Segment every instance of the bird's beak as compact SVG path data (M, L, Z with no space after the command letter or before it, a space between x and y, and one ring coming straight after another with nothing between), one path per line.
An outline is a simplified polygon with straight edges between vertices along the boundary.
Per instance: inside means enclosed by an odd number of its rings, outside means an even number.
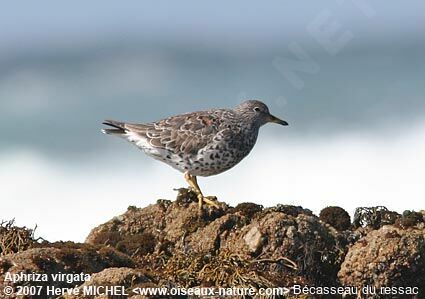
M268 122L276 123L284 126L287 126L288 124L287 122L276 117L270 114L269 114L268 118Z

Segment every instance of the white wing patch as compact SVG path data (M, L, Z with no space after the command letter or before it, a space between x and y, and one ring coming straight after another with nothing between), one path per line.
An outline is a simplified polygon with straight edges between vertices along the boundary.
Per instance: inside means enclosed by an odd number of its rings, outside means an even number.
M128 141L129 141L136 144L139 147L144 149L148 148L152 148L151 144L145 138L138 134L130 131L128 131L124 134Z
M142 136L136 133L130 131L126 131L125 138L129 141L133 143L138 147L144 151L147 155L151 156L156 159L161 159L162 161L162 157L163 157L169 153L166 150L152 146L148 140Z
M190 160L184 161L182 158L166 149L155 147L148 141L145 137L131 131L127 131L123 136L129 141L134 144L139 148L143 150L147 155L152 157L157 160L159 160L182 172L187 171L191 165Z

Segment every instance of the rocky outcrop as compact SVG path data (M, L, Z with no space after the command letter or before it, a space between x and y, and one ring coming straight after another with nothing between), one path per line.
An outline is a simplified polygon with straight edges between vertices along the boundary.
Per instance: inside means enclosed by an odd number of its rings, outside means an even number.
M116 297L139 299L150 298L147 296L142 296L138 291L139 289L146 288L153 288L158 286L153 283L147 274L142 270L122 267L120 268L108 268L98 273L92 275L90 280L85 282L78 287L78 291L75 291L76 294L67 294L61 297L65 299L74 299L95 297L88 295L84 295L82 294L95 293L97 289L99 293L103 292L107 288L115 287L116 288L112 291ZM109 298L113 296L101 295L97 295L96 298Z
M95 273L110 267L134 267L135 263L130 257L110 247L102 247L83 244L77 244L70 242L51 243L46 243L38 244L37 247L20 252L6 255L0 258L0 290L6 287L13 287L16 291L19 286L41 286L41 293L36 295L43 296L47 296L45 286L66 287L71 287L83 283L89 274ZM73 278L58 277L62 274L75 274ZM22 298L15 293L9 298Z
M196 274L197 267L209 267L209 263L218 263L220 259L234 255L252 272L268 280L271 286L287 285L294 276L311 283L335 284L339 266L342 261L341 253L344 252L337 239L338 234L336 230L322 224L319 219L308 210L297 207L283 205L266 209L257 205L245 203L232 208L222 204L221 209L207 208L200 213L195 197L184 200L178 200L174 202L162 201L143 209L131 207L125 213L94 229L85 241L94 245L107 244L130 255L141 264L146 264L146 258L151 259L160 255L165 263L160 269L154 266L150 270L166 273L180 263L180 259L196 259L196 257L211 257L198 262L185 286L193 286L211 282L212 278ZM173 276L167 278L173 281Z
M425 295L425 232L423 222L421 225L404 229L390 225L381 227L380 229L372 231L353 245L349 249L338 275L342 284L346 285L363 286L372 286L377 289L388 286L397 287L417 286L421 288L421 292Z
M323 210L318 218L309 210L294 206L283 205L267 208L251 203L242 203L233 208L221 202L219 208L205 207L199 211L196 195L186 189L180 189L176 201L160 200L155 204L143 208L129 207L126 212L93 229L83 245L70 242L51 243L33 239L31 231L27 234L23 228L1 225L0 240L14 240L13 246L3 243L0 261L0 291L3 286L36 285L30 282L12 282L5 280L5 275L24 273L37 273L92 274L88 280L58 281L51 280L40 282L42 286L72 287L81 290L99 287L119 286L124 298L151 298L133 291L146 288L201 287L234 287L255 288L303 286L318 286L337 287L346 286L369 287L418 286L417 299L425 294L425 244L424 213L407 211L401 215L383 207L359 208L352 224L347 212L338 207L329 207ZM101 296L84 296L80 294L63 294L62 298L104 298ZM17 243L17 235L26 237L24 244ZM379 293L375 298L391 298ZM56 296L44 294L50 299Z

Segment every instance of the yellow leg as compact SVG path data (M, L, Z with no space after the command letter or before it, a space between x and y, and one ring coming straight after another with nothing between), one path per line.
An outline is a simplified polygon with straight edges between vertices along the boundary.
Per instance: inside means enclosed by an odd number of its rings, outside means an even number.
M210 199L209 197L205 197L200 189L199 185L198 185L196 176L193 176L187 172L184 175L185 178L189 185L190 185L197 195L198 199L199 207L201 210L202 206L203 202L204 202L217 208L219 208L219 207L215 201Z

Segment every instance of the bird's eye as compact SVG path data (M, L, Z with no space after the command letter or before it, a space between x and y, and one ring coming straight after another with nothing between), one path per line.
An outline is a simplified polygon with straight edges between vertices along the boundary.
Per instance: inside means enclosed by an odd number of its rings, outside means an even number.
M259 107L255 107L253 110L256 112L259 112L260 110L260 108Z

